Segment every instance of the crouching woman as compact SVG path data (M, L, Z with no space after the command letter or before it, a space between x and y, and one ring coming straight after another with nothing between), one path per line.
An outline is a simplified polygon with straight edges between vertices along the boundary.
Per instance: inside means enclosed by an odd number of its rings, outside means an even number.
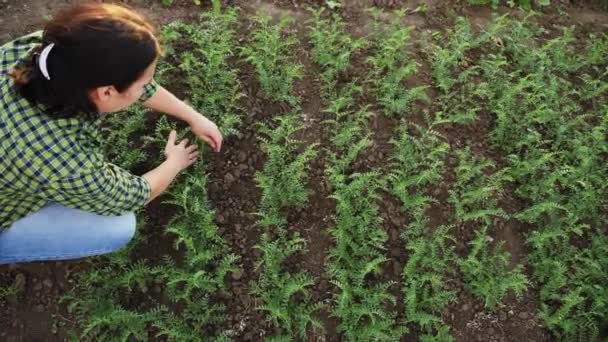
M136 227L134 212L166 190L178 173L194 163L197 157L196 145L189 145L187 141L176 142L175 132L170 133L165 150L166 161L142 176L136 176L104 160L99 125L102 114L120 111L139 101L148 107L186 121L197 136L210 144L213 150L220 151L222 137L216 125L154 82L153 77L161 50L154 28L144 17L125 7L107 4L81 4L63 10L46 24L43 32L25 36L0 47L0 264L33 261L72 259L112 252L123 246L133 237Z

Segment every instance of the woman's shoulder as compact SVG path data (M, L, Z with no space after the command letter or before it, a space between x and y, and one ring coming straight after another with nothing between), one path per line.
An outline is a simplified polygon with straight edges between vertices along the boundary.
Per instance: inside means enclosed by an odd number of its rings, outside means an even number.
M9 71L19 62L24 60L29 55L30 51L42 43L42 31L37 31L18 38L12 41L6 43L0 46L0 75L8 75Z

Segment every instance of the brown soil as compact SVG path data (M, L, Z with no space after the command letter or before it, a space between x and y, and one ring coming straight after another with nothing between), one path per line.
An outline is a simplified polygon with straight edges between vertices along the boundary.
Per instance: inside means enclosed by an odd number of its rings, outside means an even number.
M216 222L233 252L241 256L242 275L228 277L228 291L219 298L227 307L226 327L235 330L237 341L256 341L273 331L256 308L256 299L250 295L249 284L260 276L254 265L260 254L254 247L259 242L260 230L256 225L256 213L260 197L254 178L255 172L263 167L264 155L259 149L254 123L267 120L285 111L280 105L264 100L250 67L239 65L241 82L247 95L243 100L245 115L240 135L226 140L221 154L213 154L208 158L210 178L209 197L216 210ZM84 261L65 261L0 266L0 286L25 279L22 296L15 302L0 302L0 341L64 341L75 322L59 299L76 281L78 273L87 269L88 263ZM480 301L472 297L463 287L461 280L455 279L458 300L446 310L444 317L457 341L547 341L551 339L536 317L539 307L537 292L531 290L520 300L511 297L495 312L486 311ZM312 164L309 183L312 193L307 208L288 212L289 225L306 239L308 249L291 267L308 271L316 278L316 284L312 290L314 299L329 303L335 290L323 268L332 242L329 236L335 204L329 197L330 192L324 176L324 155L320 153ZM488 23L493 13L489 8L465 6L463 1L411 0L343 0L341 12L355 36L365 35L365 24L371 20L364 9L373 6L414 9L420 5L427 5L428 11L406 15L403 19L404 24L415 26L413 38L451 27L455 15L464 15L470 18L475 27L480 28ZM41 28L45 19L58 8L77 0L0 0L0 44L18 36ZM327 128L319 123L325 119L319 94L317 71L309 56L310 47L304 42L297 52L298 59L305 65L305 77L296 84L296 92L301 96L306 128L298 138L306 143L319 143L319 152L329 146ZM407 257L400 234L408 219L399 209L399 204L391 196L384 194L381 212L389 238L383 279L401 283L401 273ZM578 24L585 31L607 31L608 13L601 10L601 1L571 4L562 0L559 6L548 8L541 21L548 25ZM163 254L174 254L170 237L161 234L163 226L174 213L157 201L145 209L150 222L140 233L147 238L146 244L136 247L134 256L153 260ZM388 141L394 137L399 121L378 115L371 121L374 145L357 164L356 170L376 168L386 172L392 148ZM311 16L304 8L324 1L272 0L235 0L225 2L238 6L249 15L262 8L277 17L285 13L296 19L295 29L300 39L305 42L306 19ZM500 165L499 158L488 145L487 136L492 123L490 116L482 114L478 121L468 127L455 125L440 129L453 147L470 146L474 152L495 160ZM188 21L196 18L200 9L188 0L178 0L169 8L163 7L158 0L130 0L125 2L147 14L159 24L180 20ZM513 256L513 262L526 264L525 227L514 221L497 222L494 239L506 241L505 247ZM448 172L444 183L431 190L441 203L429 209L430 221L433 226L449 222L453 209L445 204L453 174ZM424 59L421 46L412 45L412 53L421 66L417 79L411 80L412 85L430 84L430 70ZM310 336L311 341L339 341L335 328L338 322L324 311L318 313L326 328L324 336ZM470 227L457 227L457 253L464 254L472 235ZM521 205L507 192L500 205L511 213ZM363 58L356 59L352 76L363 76L366 71ZM398 318L403 319L403 301L399 285L393 291L398 300ZM421 115L417 114L407 120L423 123ZM416 340L416 332L412 331L404 340ZM500 12L511 11L501 7Z

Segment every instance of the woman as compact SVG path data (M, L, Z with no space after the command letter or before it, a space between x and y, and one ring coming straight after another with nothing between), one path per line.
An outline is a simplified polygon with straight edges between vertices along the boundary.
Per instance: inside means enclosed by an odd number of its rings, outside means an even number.
M43 32L31 34L0 47L0 264L31 261L71 259L112 252L125 245L134 236L135 218L133 212L164 192L179 172L193 164L197 157L196 145L189 145L186 140L176 143L176 132L171 132L164 152L166 159L161 165L141 176L137 176L104 161L98 129L101 113L117 112L139 101L151 109L169 114L188 123L195 134L209 144L217 152L221 150L222 138L217 126L153 81L156 64L161 51L153 26L140 15L126 8L108 4L85 4L73 6L61 12L47 24Z

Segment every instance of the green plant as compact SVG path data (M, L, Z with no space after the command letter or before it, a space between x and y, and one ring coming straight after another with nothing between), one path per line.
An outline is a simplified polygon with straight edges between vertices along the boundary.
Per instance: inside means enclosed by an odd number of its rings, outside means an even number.
M424 128L415 124L411 125L417 134L409 134L407 125L401 125L398 139L392 141L395 147L393 172L389 175L393 194L400 199L405 212L422 206L435 200L423 192L428 185L435 184L441 181L445 165L444 159L449 151L449 146L441 135L431 128Z
M550 0L510 0L506 2L512 7L516 5L520 6L525 9L531 9L533 5L546 6L550 5ZM493 8L497 8L500 3L500 0L467 0L469 4L476 5L481 5L490 4Z
M409 253L408 260L402 272L404 298L406 309L406 321L417 324L422 330L421 340L436 341L452 341L448 325L444 323L441 316L444 309L456 299L455 293L447 287L449 276L453 274L455 255L453 251L452 238L449 232L450 226L441 226L432 231L428 228L428 220L425 215L426 206L421 206L412 210L413 221L403 235L407 242L406 247Z
M309 162L315 155L314 145L309 145L302 152L298 152L301 143L293 138L296 132L303 128L294 114L276 117L276 127L259 125L261 148L267 155L267 160L262 170L256 173L255 177L262 194L258 224L264 229L261 240L256 247L263 252L257 266L260 275L257 282L252 285L252 291L262 302L257 308L266 312L270 321L283 332L279 335L272 336L272 340L290 341L292 336L306 337L306 331L309 326L316 330L323 330L323 326L317 318L313 317L313 313L322 307L322 303L313 303L308 290L314 283L312 277L304 272L291 272L285 271L284 263L287 258L305 249L305 241L297 233L289 234L286 229L288 222L282 211L287 208L295 208L305 206L309 192L306 187L305 181L309 167Z
M305 240L294 234L290 238L285 231L280 231L275 239L271 239L268 233L264 233L257 247L263 252L257 266L260 272L260 276L253 288L253 293L263 302L258 308L268 313L269 319L278 327L283 328L283 335L272 337L289 340L295 335L305 339L308 325L317 330L322 331L323 327L320 321L311 314L323 307L321 303L312 303L308 288L314 285L314 279L306 272L291 273L283 271L284 267L284 261L293 254L304 250ZM297 296L299 300L294 300Z
M491 224L496 217L508 218L508 216L502 208L497 207L496 196L500 194L502 189L502 184L510 179L506 174L506 170L504 169L494 173L490 176L485 173L495 166L491 161L473 156L468 149L455 151L458 158L458 165L456 168L456 182L450 196L449 200L455 207L455 216L460 221L480 221L487 225Z
M298 63L294 62L293 48L298 42L297 38L292 34L284 33L293 19L286 17L282 17L277 24L271 24L272 17L264 14L258 14L254 19L258 27L253 31L251 40L249 45L241 48L241 54L247 62L251 63L255 68L261 86L266 96L276 101L283 101L293 106L299 104L299 98L293 94L294 81L302 77L302 65Z
M236 69L230 66L229 59L233 57L236 49L236 28L238 20L238 12L233 9L228 9L222 13L203 13L198 21L192 24L172 23L163 30L163 40L168 43L174 43L179 46L185 44L190 47L179 52L172 48L168 49L169 58L175 61L176 66L186 77L177 81L183 82L192 105L217 123L224 134L234 134L239 123L242 110L239 103L239 99L244 96Z
M330 18L323 18L324 9L322 8L317 10L311 9L313 17L309 22L310 26L309 38L313 46L312 55L314 62L322 68L321 77L325 84L328 90L332 88L337 80L338 75L346 70L349 66L352 55L366 46L367 42L362 39L355 39L346 33L343 20L336 14L332 14Z
M503 243L497 243L492 250L489 243L493 240L487 234L487 225L477 231L475 239L471 243L472 247L471 251L465 260L460 261L460 268L463 274L467 287L471 290L473 294L483 299L486 307L493 310L500 304L509 291L513 291L516 295L520 297L528 287L530 283L523 272L523 265L517 265L514 269L509 269L510 257L510 253L502 251L502 247Z
M368 79L371 85L380 105L388 115L403 115L410 109L413 102L417 100L430 101L426 93L426 86L408 87L404 86L405 81L415 75L418 67L417 62L412 58L407 50L407 45L410 38L411 27L403 27L401 18L405 15L405 11L394 11L395 19L388 25L380 25L380 10L371 11L374 21L374 31L370 40L374 42L372 46L372 54L366 61L371 67Z
M387 237L386 232L381 229L381 219L378 214L377 195L380 177L377 173L358 173L348 176L341 174L338 170L329 168L329 178L335 190L332 196L337 201L335 227L329 230L337 245L330 252L329 273L333 283L339 291L335 299L336 305L332 314L340 319L339 331L349 340L360 340L395 341L405 332L405 328L396 325L394 314L385 309L385 303L395 304L395 297L388 291L393 282L385 282L377 284L369 283L369 279L381 272L381 266L387 259L382 253Z
M302 207L306 202L309 192L306 188L305 179L309 166L309 162L316 154L315 145L309 145L301 153L295 153L299 143L293 139L293 134L303 128L297 124L296 115L277 117L277 127L272 127L261 124L259 130L265 137L258 137L262 143L261 148L266 154L268 159L262 171L256 173L255 179L262 190L261 208L260 212L262 226L279 225L285 224L281 209L288 207Z

